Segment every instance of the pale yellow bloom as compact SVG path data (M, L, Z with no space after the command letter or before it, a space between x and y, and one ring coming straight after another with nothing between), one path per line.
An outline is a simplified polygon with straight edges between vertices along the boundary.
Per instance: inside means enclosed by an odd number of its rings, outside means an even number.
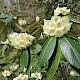
M26 72L27 68L24 67L23 72Z
M5 77L10 76L11 75L11 71L6 70L5 69L3 73L2 71L2 75Z
M23 20L23 25L26 25L27 21L26 23L26 20Z
M65 23L69 23L70 19L69 20L69 16L64 16L62 17L62 21L65 25Z
M77 38L80 39L80 37Z
M37 73L31 73L31 76L32 78L41 79L42 77L41 73L35 72Z
M18 21L19 25L21 25L22 27L23 23L23 20L22 19Z
M26 23L26 20L21 20L23 19L19 20L18 19L19 25L23 26L21 25L26 25L27 21Z
M17 77L12 79L15 80L28 80L28 75L25 75L21 74Z
M13 16L13 19L17 19L17 17L15 16Z
M9 44L9 40L7 38L5 42L1 41L1 44Z
M51 21L54 23L58 22L62 22L60 21L62 20L60 16L57 16L55 15L51 17Z
M60 14L65 15L70 13L70 9L67 9L67 7L57 7L54 11L54 15L59 15Z
M25 48L31 45L33 40L36 38L26 33L18 33L14 32L14 33L8 35L8 40L9 38L10 45L14 46L16 49L20 49Z
M18 64L16 65L14 65L10 66L10 70L13 71L17 70L19 66Z
M70 21L68 16L62 16L64 17L56 16L52 16L51 20L44 20L43 31L45 32L42 32L48 36L50 35L51 36L60 37L67 33L68 33L69 29L70 30L72 23Z

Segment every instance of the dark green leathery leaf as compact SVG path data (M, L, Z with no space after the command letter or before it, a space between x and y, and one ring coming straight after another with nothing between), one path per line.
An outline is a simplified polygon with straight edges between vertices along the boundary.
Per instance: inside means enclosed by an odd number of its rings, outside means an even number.
M44 67L45 62L46 64L48 60L49 60L53 53L55 48L56 42L56 38L54 37L49 37L45 44L44 45L40 55L38 61L37 65L42 67L43 65Z
M61 51L64 56L70 64L79 69L80 69L80 51L79 47L80 49L80 44L76 41L74 41L74 40L67 37L60 39L60 43Z

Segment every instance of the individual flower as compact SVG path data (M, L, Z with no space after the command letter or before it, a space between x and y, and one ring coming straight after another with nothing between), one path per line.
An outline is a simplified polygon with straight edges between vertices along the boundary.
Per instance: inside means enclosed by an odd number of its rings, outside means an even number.
M15 16L13 16L13 19L17 19L17 17Z
M16 65L14 65L10 66L10 70L13 71L17 70L19 66L18 64Z
M23 26L21 25L26 25L27 21L26 23L26 20L21 20L23 19L19 20L18 19L19 25Z
M72 76L79 76L79 74L77 72L73 71L71 71L70 74Z
M55 30L55 26L52 22L51 20L44 20L44 24L43 28L44 32L43 33L47 35L51 35L54 36L55 34L54 35Z
M64 35L65 34L67 34L71 27L72 23L71 24L70 20L68 16L61 16L63 17L59 16L54 16L56 15L52 16L51 20L44 20L43 30L44 32L43 33L49 36L50 35L51 36L60 37Z
M1 41L1 44L9 44L9 40L7 38L5 42Z
M23 23L23 20L22 19L18 21L19 25L21 25L22 27Z
M25 75L21 74L17 77L12 79L15 80L28 80L28 75Z
M9 38L10 45L14 46L16 49L20 49L25 48L31 45L33 40L36 38L26 33L18 33L14 32L14 33L8 35L8 40Z
M26 20L23 20L23 25L26 25L27 21L26 23Z
M2 75L5 77L10 76L11 75L11 71L6 70L5 69L3 73L2 71Z
M63 14L61 15L66 15L70 13L70 9L67 9L67 7L57 7L54 11L54 15L58 15Z
M32 78L41 79L42 77L41 73L35 72L37 73L31 73L31 76Z
M27 68L24 67L23 72L26 72Z

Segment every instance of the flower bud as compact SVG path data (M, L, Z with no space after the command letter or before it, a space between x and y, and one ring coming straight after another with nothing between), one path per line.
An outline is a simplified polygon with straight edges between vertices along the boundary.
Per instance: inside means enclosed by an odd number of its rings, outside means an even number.
M40 19L37 15L36 20L37 23L38 21L39 23Z
M20 26L24 25L23 24L23 20L20 20L18 21Z

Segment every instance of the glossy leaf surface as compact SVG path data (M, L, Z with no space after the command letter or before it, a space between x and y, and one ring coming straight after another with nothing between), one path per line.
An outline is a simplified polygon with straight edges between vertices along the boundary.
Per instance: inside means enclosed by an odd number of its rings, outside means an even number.
M64 56L70 64L79 69L80 69L80 44L78 42L71 39L67 37L66 37L63 39L64 38L60 39L60 43L61 51Z
M58 41L58 45L56 55L54 59L50 68L47 74L47 80L52 80L52 78L54 75L58 67L60 59L61 54L60 47L60 43Z
M44 45L39 58L38 61L38 66L42 66L40 67L44 66L45 62L46 64L48 60L49 60L53 53L55 48L56 42L56 38L54 37L49 37L45 44Z

